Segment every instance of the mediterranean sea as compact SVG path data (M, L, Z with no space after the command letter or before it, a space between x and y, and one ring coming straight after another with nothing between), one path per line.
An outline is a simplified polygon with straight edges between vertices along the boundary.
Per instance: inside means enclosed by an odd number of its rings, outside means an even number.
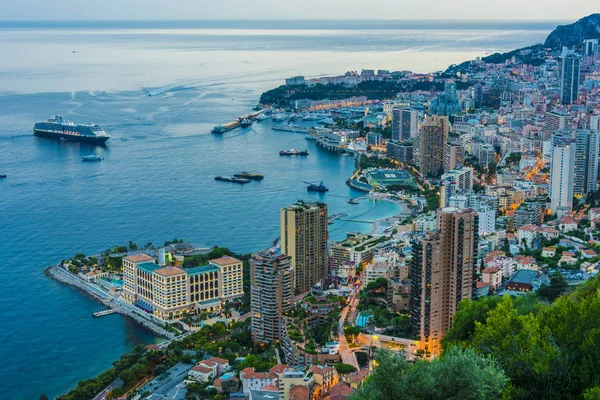
M43 276L44 267L80 252L91 254L131 240L141 245L179 238L198 244L226 246L237 252L253 252L268 247L278 235L279 209L300 199L322 201L328 204L330 214L346 213L351 220L371 221L400 213L400 207L392 202L363 200L357 205L348 204L348 198L361 195L344 184L355 168L352 157L323 152L301 134L272 131L270 119L216 137L209 132L213 126L249 112L263 91L282 84L285 77L300 74L310 76L341 74L348 70L375 69L432 71L473 58L541 42L557 22L503 23L335 21L187 22L115 22L111 23L37 22L0 22L0 172L9 176L0 181L0 305L0 349L4 386L0 399L34 399L43 393L54 397L110 367L119 356L139 344L159 341L153 334L118 314L95 319L90 316L97 304L81 294ZM31 134L34 122L58 115L79 123L98 122L111 136L105 148L37 139ZM228 175L241 171L259 171L266 179L244 185L213 181L216 175ZM347 231L370 231L370 223L336 221L330 228L331 239L341 239ZM331 190L325 194L309 194L303 181L324 182ZM279 157L280 149L309 149L309 157ZM93 152L105 158L99 163L83 163L80 157Z

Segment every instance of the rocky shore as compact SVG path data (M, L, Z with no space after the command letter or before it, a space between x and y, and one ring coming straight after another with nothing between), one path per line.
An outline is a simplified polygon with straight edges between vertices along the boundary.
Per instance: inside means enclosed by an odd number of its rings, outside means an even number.
M45 275L56 281L64 284L84 294L94 300L112 309L116 312L132 319L153 332L159 336L169 339L173 339L176 335L172 332L166 330L160 325L149 317L142 315L134 310L130 305L124 304L117 298L112 297L110 294L92 283L88 282L64 269L59 265L52 265L45 269Z

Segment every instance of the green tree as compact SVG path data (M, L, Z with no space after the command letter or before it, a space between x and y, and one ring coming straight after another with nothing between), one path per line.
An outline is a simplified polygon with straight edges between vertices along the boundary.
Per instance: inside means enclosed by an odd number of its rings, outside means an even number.
M550 277L550 285L541 287L539 291L539 295L543 298L550 302L554 301L566 291L568 287L568 282L562 274L558 272L554 272Z
M493 359L480 356L472 350L459 347L453 347L432 361L420 360L411 365L403 355L397 355L385 350L378 351L377 358L378 365L363 386L353 394L352 400L380 400L459 399L471 400L482 399L498 399L508 383L508 379L501 368Z
M353 365L342 363L338 363L334 364L334 367L338 373L338 374L343 375L354 372L358 371L357 370Z

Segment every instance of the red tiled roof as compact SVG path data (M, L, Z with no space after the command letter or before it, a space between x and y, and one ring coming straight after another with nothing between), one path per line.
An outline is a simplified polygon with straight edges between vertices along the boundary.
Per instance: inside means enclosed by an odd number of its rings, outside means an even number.
M196 366L191 369L194 371L205 373L211 373L212 371L212 369L206 367L200 366Z
M331 395L330 393L331 400L344 400L351 395L354 391L354 390L342 382L340 382L331 388Z
M269 372L254 372L254 369L251 367L247 367L240 372L240 378L243 379L276 379L277 377L278 376L273 373Z
M303 386L295 386L290 389L289 394L289 400L309 400L309 391L307 387Z
M278 364L274 366L269 370L272 373L278 374L282 374L285 370L287 367L287 365L285 364Z
M270 384L260 389L260 390L265 391L269 391L278 392L279 390L280 389L276 386L272 384Z
M494 267L490 267L486 268L482 271L482 273L491 274L496 273L500 271L500 268L495 266Z
M477 282L476 285L477 288L479 289L483 288L487 286L489 286L489 284L485 282Z
M228 364L230 362L226 359L225 359L217 357L212 357L208 360L210 360L216 363L224 365L224 364Z

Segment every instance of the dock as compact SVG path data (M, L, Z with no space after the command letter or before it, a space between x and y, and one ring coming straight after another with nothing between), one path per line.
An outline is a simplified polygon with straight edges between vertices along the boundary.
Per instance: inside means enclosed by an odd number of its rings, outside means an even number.
M328 224L332 224L335 220L339 219L345 216L347 216L347 214L341 213L340 214L336 214L329 216L328 220Z
M99 317L108 315L112 314L116 312L114 309L106 309L106 310L95 312L93 313L93 317Z

